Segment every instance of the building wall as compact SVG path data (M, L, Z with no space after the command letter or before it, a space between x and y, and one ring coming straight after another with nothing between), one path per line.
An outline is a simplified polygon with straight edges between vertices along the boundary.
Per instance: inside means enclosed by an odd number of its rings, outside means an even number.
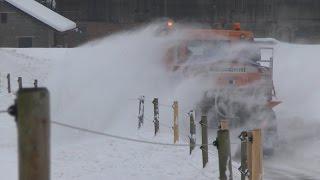
M243 29L254 31L256 37L273 37L281 40L295 42L303 40L309 42L320 42L320 38L317 31L320 27L320 0L57 0L57 11L61 14L81 24L81 28L88 29L97 29L92 31L86 31L85 39L89 40L93 37L98 37L93 34L108 34L110 29L119 29L134 26L140 23L146 23L159 18L168 17L178 21L205 23L214 26L218 24L223 24L225 28L229 28L233 22L241 22Z
M33 47L50 47L54 46L54 34L53 30L39 21L33 18L19 10L18 10L5 2L0 0L0 13L7 13L7 23L0 23L0 47L18 47L18 43L19 37L32 37L32 41Z
M215 0L57 0L57 11L61 14L66 16L75 21L100 21L112 23L130 23L144 21L142 22L148 21L162 17L173 17L176 19L212 19L215 14L212 14L214 9L213 5Z

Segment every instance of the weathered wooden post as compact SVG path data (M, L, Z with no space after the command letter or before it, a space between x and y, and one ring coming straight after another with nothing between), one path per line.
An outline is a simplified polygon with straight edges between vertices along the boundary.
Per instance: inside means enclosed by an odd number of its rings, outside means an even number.
M36 78L34 81L34 88L38 88L38 80Z
M219 126L220 128L217 133L217 139L215 143L214 143L217 147L218 148L219 164L220 180L231 180L233 179L232 168L231 152L230 147L230 136L228 126L228 122L226 121L220 121L220 125Z
M249 176L249 180L262 180L263 176L263 169L262 164L263 158L262 139L261 129L256 129L248 133L248 140L249 140L247 148L248 148L248 162Z
M19 89L22 89L23 85L22 87L22 77L18 77L18 81Z
M144 108L145 96L141 96L138 100L139 100L139 107L138 122L138 128L139 130L142 126L144 122Z
M17 111L18 144L19 160L19 180L50 180L50 126L49 97L49 93L47 89L43 88L27 88L25 89L21 89L18 91L18 95L16 103Z
M158 133L159 129L159 124L160 126L159 121L159 103L158 98L153 98L155 99L151 102L154 104L154 122L153 120L155 129L154 134L156 135Z
M174 142L175 144L178 140L179 142L179 131L178 116L179 110L178 106L178 102L176 101L174 101L173 106L172 105L174 111L173 116L173 124L174 138Z
M196 125L194 119L193 111L191 111L189 112L190 124L190 137L189 135L190 143L190 155L194 149L196 145Z
M10 73L8 73L7 76L7 85L8 93L11 93L11 82Z
M202 144L200 148L202 151L203 164L203 168L205 167L208 162L208 140L207 123L207 116L202 116L201 119L200 123L202 127Z

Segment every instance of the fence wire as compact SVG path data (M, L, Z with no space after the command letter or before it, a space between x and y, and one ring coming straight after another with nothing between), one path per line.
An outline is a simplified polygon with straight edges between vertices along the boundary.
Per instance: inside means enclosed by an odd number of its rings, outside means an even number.
M173 107L173 103L171 106L170 104L158 103L159 107L163 107L165 108L172 109ZM179 107L179 108L181 112L179 113L188 114L190 112L190 108L188 111L186 108ZM128 98L129 101L137 101L140 99L138 98ZM153 100L148 98L145 98L145 102L152 103ZM193 109L192 107L191 109Z
M140 143L148 144L165 146L178 147L188 147L191 145L187 144L177 144L167 143L157 142L142 140L131 138L120 136L102 132L91 130L84 128L78 127L71 125L55 121L51 121L51 123L59 126L75 130L77 130L93 134L97 135L104 136L117 139L122 140L133 142ZM207 152L215 158L217 159L216 154L208 151ZM232 162L232 166L234 169L238 169L238 167L234 166ZM196 146L202 146L202 144L196 144ZM209 178L208 176L202 173L204 176ZM193 166L193 168L196 168L196 167ZM199 171L200 169L197 168Z
M0 114L8 113L8 110L0 110Z
M97 131L84 128L71 125L55 121L51 121L51 123L59 126L80 131L89 133L102 136L113 138L121 140L129 141L134 142L147 144L160 145L165 146L182 147L188 147L191 145L187 144L176 144L159 142L149 141L136 139L122 136L115 135L107 133ZM201 144L196 144L196 146L204 146Z

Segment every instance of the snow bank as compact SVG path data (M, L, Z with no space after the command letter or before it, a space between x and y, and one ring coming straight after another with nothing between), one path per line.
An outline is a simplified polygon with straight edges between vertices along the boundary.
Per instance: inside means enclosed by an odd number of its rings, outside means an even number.
M320 104L320 90L319 81L317 77L319 73L320 62L318 53L320 48L320 45L294 45L283 43L276 46L276 58L274 68L275 85L278 97L284 103L279 106L279 113L286 113L287 115L310 119L316 119L320 122L320 114L319 110Z

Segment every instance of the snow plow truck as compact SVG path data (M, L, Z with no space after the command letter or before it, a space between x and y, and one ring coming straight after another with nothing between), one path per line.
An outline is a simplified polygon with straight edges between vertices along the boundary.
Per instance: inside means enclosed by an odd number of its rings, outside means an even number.
M276 100L276 94L273 81L273 48L269 46L264 42L259 42L254 40L253 32L241 30L239 23L234 23L232 30L218 29L190 29L185 32L185 37L176 45L168 50L165 60L167 66L170 71L183 74L183 77L188 78L200 77L206 79L205 86L210 87L203 91L203 97L198 103L196 112L199 116L204 115L208 116L209 128L217 128L220 121L228 121L230 128L240 130L246 129L261 128L263 131L263 148L265 154L273 154L278 138L276 117L273 108L282 102ZM174 30L174 23L171 20L167 22L168 31Z

